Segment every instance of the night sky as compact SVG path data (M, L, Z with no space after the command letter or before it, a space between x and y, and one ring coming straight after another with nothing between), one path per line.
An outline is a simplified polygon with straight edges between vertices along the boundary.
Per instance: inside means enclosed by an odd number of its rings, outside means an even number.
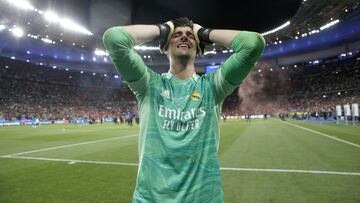
M60 1L52 0L32 0L31 2L37 7L42 9L49 8L59 13L70 17L89 28L94 32L100 34L108 27L117 25L136 24L154 24L164 22L178 17L187 16L195 22L205 27L229 29L248 30L262 32L269 30L285 22L294 16L301 3L301 0L279 0L275 1L263 0L183 0L111 0L64 0Z

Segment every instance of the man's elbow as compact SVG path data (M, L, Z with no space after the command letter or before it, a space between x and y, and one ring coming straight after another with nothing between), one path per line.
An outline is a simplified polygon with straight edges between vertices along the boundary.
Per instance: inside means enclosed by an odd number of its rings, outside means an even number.
M117 33L119 33L118 29L120 29L117 27L113 27L109 28L104 32L103 37L103 42L106 49L110 51L110 50L114 49L114 46L117 39Z
M249 40L247 44L247 48L249 51L250 58L251 57L260 57L260 56L264 50L265 46L265 40L262 36L261 34L255 32L251 32L249 38Z
M105 47L108 51L117 50L119 49L131 47L131 40L127 40L128 37L125 32L121 27L111 27L106 30L103 35L103 43Z
M104 32L103 37L103 42L106 48L110 45L113 38L114 35L115 37L116 27L112 27L110 28L109 28Z
M103 40L107 39L111 36L113 32L116 32L117 27L111 27L106 30L105 31L103 35Z

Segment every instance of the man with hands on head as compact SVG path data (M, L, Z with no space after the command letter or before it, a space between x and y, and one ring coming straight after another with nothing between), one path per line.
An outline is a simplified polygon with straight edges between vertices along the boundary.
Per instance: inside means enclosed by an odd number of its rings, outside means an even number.
M188 18L179 18L159 25L133 25L109 28L104 34L103 40L112 61L123 80L135 94L138 101L140 117L140 129L138 150L139 156L139 164L136 185L133 197L133 202L146 202L213 203L224 202L220 171L220 166L217 152L219 145L219 121L221 114L221 107L224 100L242 81L254 66L261 55L265 45L264 39L258 33L245 31L212 29L204 28L197 24L193 24ZM202 55L206 43L215 43L234 50L232 55L214 72L200 76L195 73L195 59L197 55ZM156 73L147 66L139 55L133 50L134 46L159 38L161 52L167 55L170 65L168 72L160 74Z

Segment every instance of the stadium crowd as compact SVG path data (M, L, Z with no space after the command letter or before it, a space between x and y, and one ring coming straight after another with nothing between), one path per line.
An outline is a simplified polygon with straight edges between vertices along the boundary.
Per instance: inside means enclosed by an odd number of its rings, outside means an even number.
M116 84L117 80L112 80L114 87L109 87L110 82L105 83L104 77L83 74L69 78L69 75L77 75L70 71L53 70L42 66L40 71L38 66L31 64L24 64L20 62L21 66L12 60L11 65L5 65L1 68L0 77L0 99L1 103L0 108L0 120L20 120L24 118L28 119L35 117L41 120L76 120L83 119L90 120L105 118L121 118L126 116L130 111L133 116L136 116L136 104L134 96L126 86ZM90 83L93 79L94 83ZM84 80L88 82L83 83Z
M116 79L98 74L85 73L81 74L73 71L55 70L49 67L40 66L20 61L1 58L0 63L0 120L18 120L35 117L41 120L63 120L84 119L91 120L108 118L109 119L118 118L125 121L125 117L137 117L137 106L135 97L125 84L122 84L120 79ZM240 116L246 114L259 114L278 115L282 113L287 114L297 112L307 116L323 116L330 117L334 116L335 105L360 103L360 62L355 57L345 60L335 60L318 65L298 64L296 68L277 68L260 71L257 66L239 88L237 88L223 103L223 116Z
M289 114L296 112L317 117L328 117L335 116L335 109L336 105L360 103L360 61L354 57L346 60L331 60L320 65L298 64L295 68L293 64L291 67L260 71L256 68L252 73L243 83L224 103L223 112L225 115L264 114L270 114L277 115L281 113Z

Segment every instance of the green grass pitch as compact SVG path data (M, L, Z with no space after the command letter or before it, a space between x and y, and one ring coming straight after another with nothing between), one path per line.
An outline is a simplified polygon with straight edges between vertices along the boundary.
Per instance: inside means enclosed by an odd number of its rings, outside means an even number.
M295 203L299 202L314 203L327 203L331 202L348 203L360 203L360 126L325 124L318 124L296 121L281 122L279 119L259 120L248 122L242 121L229 121L221 123L221 136L219 154L222 170L222 177L226 203L238 202L251 203L264 202ZM130 127L124 124L119 126L108 124L91 125L51 125L34 128L30 126L0 127L0 202L29 202L33 203L42 202L46 203L51 202L131 202L137 173L137 134L139 130L137 125Z

